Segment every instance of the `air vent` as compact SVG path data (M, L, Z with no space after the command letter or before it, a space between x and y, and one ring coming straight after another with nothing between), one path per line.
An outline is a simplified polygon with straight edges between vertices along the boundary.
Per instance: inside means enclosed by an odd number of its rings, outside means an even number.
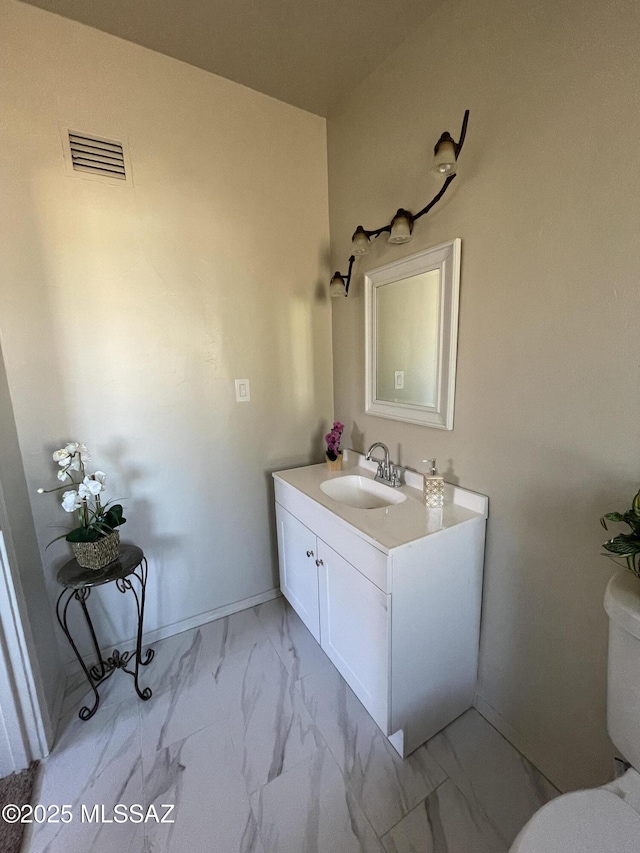
M73 170L99 176L103 176L126 181L127 179L123 146L120 142L102 139L74 132L69 131L69 145Z

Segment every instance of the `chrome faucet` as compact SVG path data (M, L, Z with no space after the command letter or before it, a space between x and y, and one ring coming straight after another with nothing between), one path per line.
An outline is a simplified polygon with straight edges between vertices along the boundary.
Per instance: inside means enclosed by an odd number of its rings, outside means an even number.
M375 479L389 486L396 488L401 487L400 476L400 468L390 462L389 452L388 448L384 443L376 442L369 449L365 457L367 461L372 461L376 462L378 467ZM372 456L372 452L378 447L384 450L384 459L379 459Z

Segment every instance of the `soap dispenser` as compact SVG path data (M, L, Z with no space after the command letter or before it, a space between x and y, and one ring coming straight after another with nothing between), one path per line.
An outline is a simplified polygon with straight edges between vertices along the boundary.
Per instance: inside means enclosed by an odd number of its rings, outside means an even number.
M430 464L430 471L424 475L424 500L426 508L436 508L443 507L444 503L444 480L442 476L438 474L436 463L436 459L426 459L422 461Z

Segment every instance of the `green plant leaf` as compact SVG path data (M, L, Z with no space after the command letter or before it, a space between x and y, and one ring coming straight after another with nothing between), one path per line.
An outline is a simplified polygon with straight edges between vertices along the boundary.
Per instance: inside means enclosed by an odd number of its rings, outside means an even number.
M67 534L66 539L71 542L94 542L101 538L103 534L93 526L86 527L82 526L74 529Z
M104 522L96 522L95 525L96 529L98 529L101 537L103 536L107 536L113 533L114 528L113 528Z
M612 553L622 555L630 555L640 553L640 538L632 534L620 534L602 545L606 550Z
M121 505L117 504L112 506L111 506L104 516L104 522L112 528L114 528L125 523L127 521L123 516L123 509Z
M624 522L625 518L621 513L616 512L612 512L604 515L600 520L602 526L607 530L606 521L615 522Z
M632 573L638 577L640 577L640 575L637 563L637 553L632 555L627 555L625 558L628 568Z
M624 515L624 522L628 524L636 533L640 533L640 515L638 515L634 509L627 511Z

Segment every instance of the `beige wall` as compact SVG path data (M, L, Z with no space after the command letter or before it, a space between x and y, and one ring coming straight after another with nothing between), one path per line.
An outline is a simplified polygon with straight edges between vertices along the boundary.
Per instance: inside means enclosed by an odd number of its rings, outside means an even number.
M7 379L0 347L0 526L9 559L18 608L40 704L47 740L52 739L56 721L57 703L61 700L60 683L62 669L54 632L54 615L48 596L34 525ZM4 612L1 619L8 618Z
M427 172L434 142L445 128L456 137L465 107L472 111L461 173L440 205L416 225L411 245L390 247L383 236L356 268L352 293L333 307L335 416L346 423L346 443L361 451L378 439L389 444L394 460L415 468L424 457L436 456L447 477L490 497L479 693L502 726L552 780L563 787L598 784L609 776L611 750L605 728L607 624L601 601L612 566L600 554L604 533L597 520L604 511L625 508L638 487L640 402L638 384L640 285L640 157L636 140L640 132L640 5L629 2L458 0L441 9L328 118L332 268L345 268L354 227L376 228L387 222L399 206L419 210L438 188ZM363 271L455 237L462 238L461 296L455 426L451 433L364 416Z
M326 293L328 242L326 139L324 120L228 81L118 39L11 0L0 0L0 185L0 334L41 549L68 520L52 496L35 496L37 486L56 483L50 452L69 439L88 442L97 466L110 473L109 496L124 499L128 521L121 534L144 547L152 565L146 628L163 628L276 587L270 471L320 458L323 434L332 417L330 314ZM130 143L134 188L109 186L65 173L58 123ZM98 610L104 601L113 613L99 622L111 642L132 634L131 616L113 588L91 598ZM45 573L52 593L54 570L69 549L63 541L46 552ZM234 378L251 380L251 403L235 404Z

